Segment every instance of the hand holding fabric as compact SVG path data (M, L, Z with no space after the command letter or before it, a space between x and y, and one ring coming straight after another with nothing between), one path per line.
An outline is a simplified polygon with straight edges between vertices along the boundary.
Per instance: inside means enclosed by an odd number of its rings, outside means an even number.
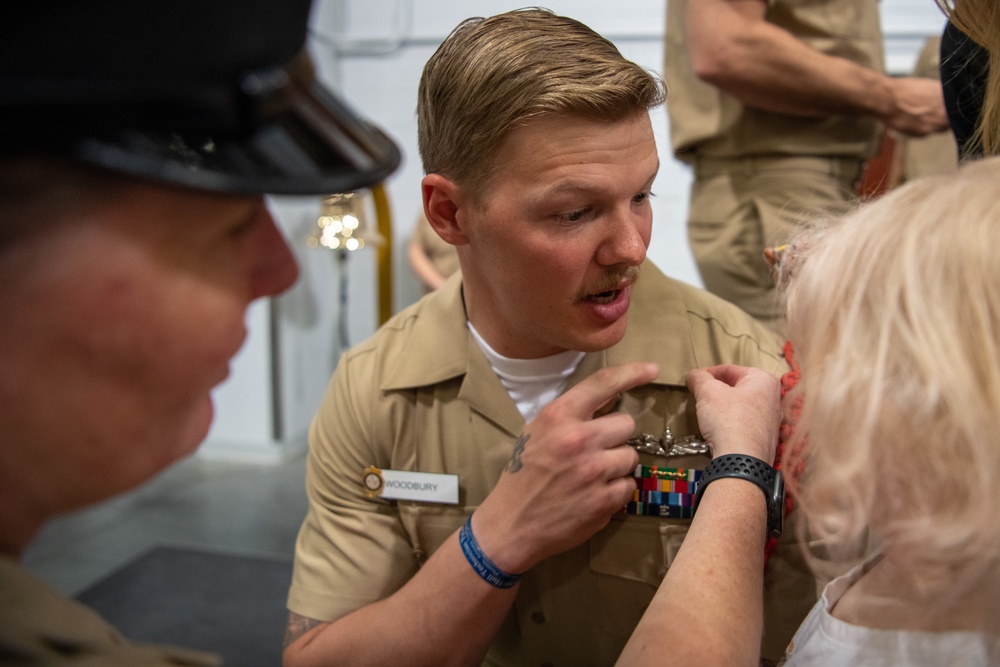
M522 573L547 557L567 550L581 543L606 525L612 515L627 503L636 487L632 473L638 462L638 453L624 442L634 431L634 420L629 414L618 412L594 416L601 408L623 391L653 381L658 369L654 364L637 363L602 369L566 392L543 409L536 419L526 426L515 447L511 460L493 491L473 516L473 529L484 552L504 571Z
M724 454L743 454L753 456L769 463L774 461L780 421L780 384L777 378L762 370L732 365L722 365L708 368L692 370L687 374L687 384L696 397L696 411L700 429L712 449L713 458Z

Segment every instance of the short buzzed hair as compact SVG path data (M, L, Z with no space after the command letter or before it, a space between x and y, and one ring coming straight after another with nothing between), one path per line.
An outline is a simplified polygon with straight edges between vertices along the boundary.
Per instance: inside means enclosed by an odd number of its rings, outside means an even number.
M498 146L510 129L540 116L560 113L597 121L615 122L631 118L664 103L665 86L659 77L623 57L613 44L579 21L534 8L513 11L488 18L471 18L459 24L427 62L420 81L417 113L419 146L425 173L438 173L461 185L475 200L486 193L495 168L493 162Z

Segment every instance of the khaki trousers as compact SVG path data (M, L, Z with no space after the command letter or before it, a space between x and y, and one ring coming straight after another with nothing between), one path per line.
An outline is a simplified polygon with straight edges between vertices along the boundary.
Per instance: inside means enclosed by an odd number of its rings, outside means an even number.
M781 332L784 322L784 303L775 293L772 272L764 257L764 248L786 243L811 220L820 215L844 212L854 200L855 186L863 166L863 160L851 158L788 157L695 158L688 225L689 243L706 289L739 306L751 315Z

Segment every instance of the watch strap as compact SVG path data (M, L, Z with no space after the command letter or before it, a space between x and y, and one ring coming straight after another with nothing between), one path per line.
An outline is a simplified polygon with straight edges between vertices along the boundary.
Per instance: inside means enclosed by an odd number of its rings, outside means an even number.
M695 493L694 504L695 512L707 485L716 479L729 478L745 479L757 485L763 491L767 505L767 534L772 537L779 537L782 531L784 504L784 482L781 472L762 460L752 456L737 454L726 454L713 459L704 470Z

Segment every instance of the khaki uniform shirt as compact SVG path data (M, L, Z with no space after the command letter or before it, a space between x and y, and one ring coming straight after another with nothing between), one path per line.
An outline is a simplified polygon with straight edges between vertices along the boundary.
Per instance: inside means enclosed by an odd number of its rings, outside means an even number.
M459 276L453 276L441 289L396 315L371 338L345 353L311 429L307 484L311 508L299 534L289 607L294 613L320 620L333 620L393 593L415 574L423 561L451 535L494 488L526 423L467 329ZM672 561L690 521L621 514L584 545L544 561L522 577L517 598L490 651L486 665L610 665L616 659ZM619 408L634 416L638 432L660 435L668 425L676 437L698 433L694 403L683 378L688 369L726 362L762 367L776 374L787 370L774 335L736 308L700 290L668 278L647 262L634 289L627 332L620 343L604 351L587 354L569 381L570 387L601 367L641 360L657 361L661 372L655 383L624 393ZM459 505L370 499L363 490L362 473L369 465L384 469L458 474ZM796 576L783 577L774 590L785 587L776 606L791 609L792 620L785 619L777 658L816 598L816 584L803 566L795 565ZM642 454L642 464L703 467L708 459L703 456L667 460Z
M672 145L679 158L690 161L696 155L715 158L729 158L753 155L784 155L869 158L877 149L881 127L875 119L861 116L831 116L810 118L781 114L750 107L695 77L685 46L685 16L688 0L668 0L666 31L665 77L669 90L667 105ZM767 0L766 21L785 30L813 49L828 55L844 58L868 68L884 72L883 42L877 0Z
M101 667L127 667L208 666L221 664L221 658L211 654L173 647L130 644L111 626L92 610L62 595L31 574L10 557L0 556L0 665L73 665Z

